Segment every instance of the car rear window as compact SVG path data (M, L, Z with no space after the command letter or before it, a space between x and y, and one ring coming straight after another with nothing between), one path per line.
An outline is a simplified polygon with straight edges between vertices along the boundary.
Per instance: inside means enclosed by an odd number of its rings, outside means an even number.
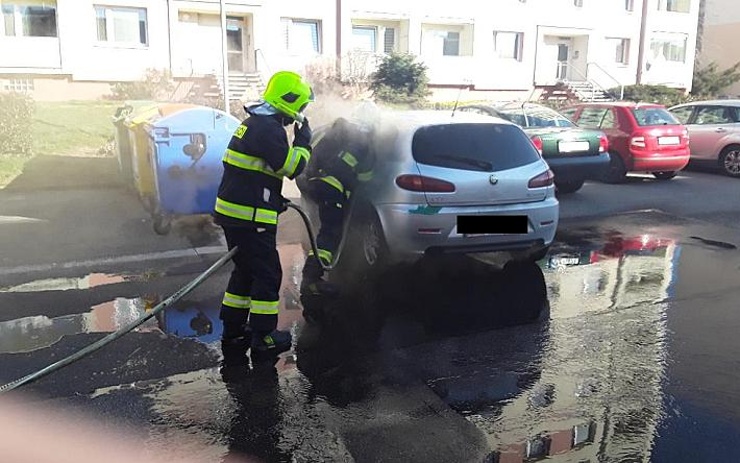
M413 157L419 163L442 167L466 170L494 172L520 167L537 161L540 157L527 135L517 126L502 124L470 124L460 123L429 126L418 129L415 133L412 144Z
M650 107L646 108L635 108L631 110L639 126L649 126L672 125L680 125L680 123L670 112L663 108Z
M564 117L556 112L545 108L519 108L515 109L509 108L499 110L499 113L506 119L523 127L572 127L574 124Z

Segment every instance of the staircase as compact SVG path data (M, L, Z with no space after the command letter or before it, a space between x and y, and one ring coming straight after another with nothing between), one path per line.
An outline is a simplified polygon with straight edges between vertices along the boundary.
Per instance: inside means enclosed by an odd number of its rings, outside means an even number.
M575 98L583 102L601 102L614 101L614 98L607 92L597 85L590 81L586 80L587 81L564 81L564 85L568 88Z
M246 102L254 102L260 100L265 89L265 85L260 72L246 73L235 73L229 73L228 79L229 85L229 100L240 100Z

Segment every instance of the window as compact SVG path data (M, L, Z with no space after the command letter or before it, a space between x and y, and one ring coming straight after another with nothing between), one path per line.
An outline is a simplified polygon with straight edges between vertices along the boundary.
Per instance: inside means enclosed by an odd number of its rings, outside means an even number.
M695 121L696 124L706 125L713 124L731 124L737 122L737 115L733 108L718 106L706 106L698 109Z
M578 121L578 125L583 127L590 128L599 128L608 110L607 108L587 107L582 110L580 117Z
M518 61L522 61L523 40L523 33L517 32L512 32L494 31L493 35L494 43L494 51L499 58L506 59L513 59Z
M24 93L32 92L34 89L34 83L32 79L8 79L3 82L3 90L6 91Z
M610 50L613 50L614 62L619 64L626 65L629 63L630 39L622 38L606 38L609 44Z
M682 124L687 124L690 118L693 111L693 106L685 106L683 107L677 108L670 111Z
M38 1L8 1L6 0L2 2L3 27L5 36L42 37L57 37L56 12L56 3L53 1L44 2Z
M145 8L131 8L100 6L95 6L96 19L97 23L97 39L101 42L109 42L121 44L138 45L148 45L147 17L147 12Z
M285 50L291 53L310 53L317 54L321 53L321 46L320 33L321 35L320 21L314 20L307 20L287 18L282 18L281 20L283 27Z
M657 107L638 108L631 110L634 116L636 121L639 126L651 126L674 125L678 125L679 123L677 119L669 112L665 109Z
M681 63L685 62L686 56L687 34L672 34L663 38L654 38L651 42L651 52L654 60L661 61L677 62Z
M634 0L625 0L625 10L630 12L634 11Z
M396 30L393 28L386 28L384 31L384 50L383 48L384 53L393 53L396 49L396 39L395 41L396 34Z
M690 0L658 0L658 10L672 12L688 13L690 10Z
M460 32L447 32L443 37L443 56L460 56Z
M377 33L377 28L373 26L352 26L352 48L360 51L372 53L376 53Z
M604 129L611 129L618 128L617 119L613 109L610 109L605 113L599 128Z

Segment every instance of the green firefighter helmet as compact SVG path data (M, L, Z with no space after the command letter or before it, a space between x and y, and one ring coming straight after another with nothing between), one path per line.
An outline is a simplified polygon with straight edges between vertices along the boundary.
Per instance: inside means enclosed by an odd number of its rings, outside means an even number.
M272 76L267 85L263 96L263 100L282 113L296 120L303 120L302 113L310 102L314 102L314 95L312 89L309 84L305 82L299 74L289 71L279 71Z

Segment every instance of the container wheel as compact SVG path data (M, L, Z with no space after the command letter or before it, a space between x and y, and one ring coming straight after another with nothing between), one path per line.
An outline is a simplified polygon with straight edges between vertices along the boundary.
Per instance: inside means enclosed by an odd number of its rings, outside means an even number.
M153 228L156 233L160 235L166 235L170 233L172 226L172 220L170 217L163 214L157 214L153 216Z

